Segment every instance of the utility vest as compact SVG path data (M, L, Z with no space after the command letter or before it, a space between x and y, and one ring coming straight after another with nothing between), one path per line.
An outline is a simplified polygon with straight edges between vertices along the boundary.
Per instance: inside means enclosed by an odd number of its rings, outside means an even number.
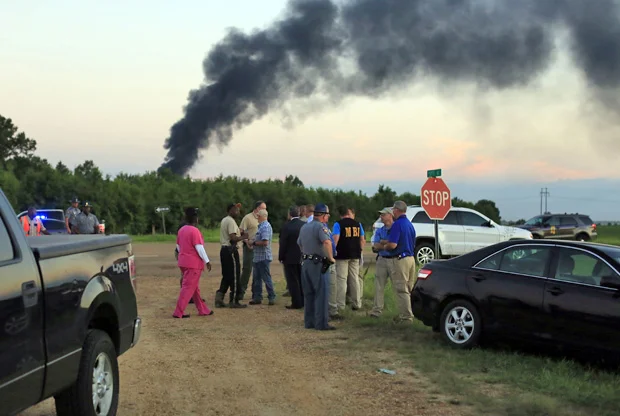
M360 223L350 218L345 218L337 221L340 227L340 231L339 238L336 250L338 254L334 257L339 260L360 259L361 257L361 248L360 244L361 228Z
M21 217L22 227L27 237L28 235L29 237L30 229L30 225L29 216L25 215ZM36 222L36 235L39 236L41 235L41 223L38 219Z

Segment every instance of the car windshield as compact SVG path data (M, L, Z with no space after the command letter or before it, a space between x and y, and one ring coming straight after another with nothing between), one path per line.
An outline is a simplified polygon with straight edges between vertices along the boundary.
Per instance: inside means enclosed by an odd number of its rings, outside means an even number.
M539 226L543 224L545 219L545 218L541 216L536 216L538 217L534 217L527 221L524 225L535 226Z
M600 249L616 261L617 265L620 265L620 247L604 247Z

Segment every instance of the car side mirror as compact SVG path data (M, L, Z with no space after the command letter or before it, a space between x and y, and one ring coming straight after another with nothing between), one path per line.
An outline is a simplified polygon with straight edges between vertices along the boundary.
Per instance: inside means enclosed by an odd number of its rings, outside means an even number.
M485 221L484 226L489 227L489 228L494 227L494 225L491 220L490 220L486 222Z
M617 276L611 275L601 276L600 285L601 287L605 287L620 290L620 280Z

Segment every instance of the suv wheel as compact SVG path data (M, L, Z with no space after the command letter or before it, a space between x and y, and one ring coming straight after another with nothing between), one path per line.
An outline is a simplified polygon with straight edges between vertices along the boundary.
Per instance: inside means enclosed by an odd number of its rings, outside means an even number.
M415 249L415 258L419 265L423 265L437 258L435 251L435 247L433 243L423 242L417 245Z
M90 330L84 343L77 380L72 386L55 397L57 416L116 416L119 397L119 374L116 351L113 343L108 334L100 330Z
M589 241L590 239L589 235L585 233L581 233L577 235L576 238L577 241Z

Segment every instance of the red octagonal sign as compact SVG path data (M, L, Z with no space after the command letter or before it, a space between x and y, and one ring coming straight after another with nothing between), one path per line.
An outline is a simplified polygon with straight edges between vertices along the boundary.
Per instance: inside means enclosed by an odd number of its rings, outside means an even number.
M443 220L447 215L451 207L451 195L450 190L441 178L436 178L430 177L421 188L421 205L431 220Z

